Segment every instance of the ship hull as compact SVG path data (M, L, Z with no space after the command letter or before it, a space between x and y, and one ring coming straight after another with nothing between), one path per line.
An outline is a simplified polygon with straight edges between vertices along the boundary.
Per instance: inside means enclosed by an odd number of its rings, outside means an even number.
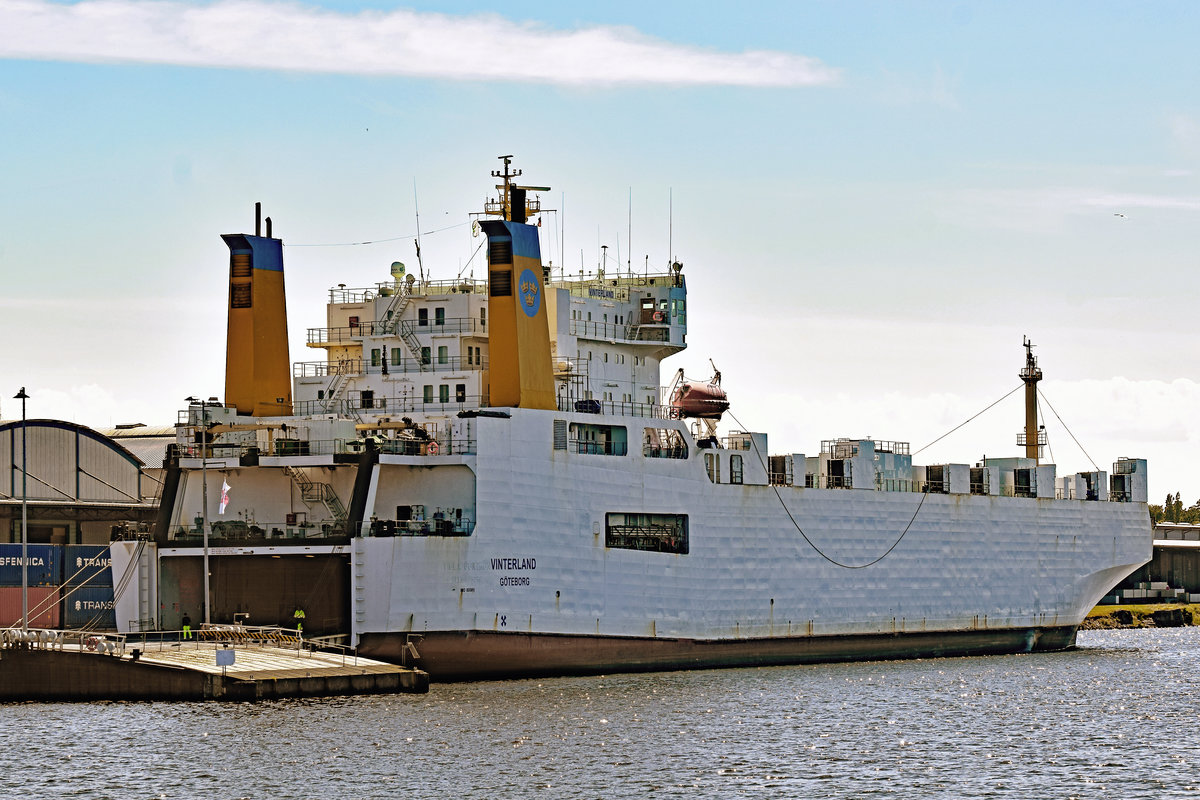
M421 657L417 664L435 680L444 682L532 677L717 668L773 666L840 662L1008 654L1062 650L1075 646L1076 626L902 633L875 635L810 636L727 640L661 639L467 631L432 632L414 641ZM407 635L364 635L358 651L365 656L399 663L406 660Z

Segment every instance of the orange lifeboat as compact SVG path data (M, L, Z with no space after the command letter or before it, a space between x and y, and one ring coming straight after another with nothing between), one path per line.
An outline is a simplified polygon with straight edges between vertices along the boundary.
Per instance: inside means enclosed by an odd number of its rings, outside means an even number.
M672 393L670 402L675 418L719 419L730 405L726 392L719 386L719 377L712 382L705 383L683 380L679 382Z

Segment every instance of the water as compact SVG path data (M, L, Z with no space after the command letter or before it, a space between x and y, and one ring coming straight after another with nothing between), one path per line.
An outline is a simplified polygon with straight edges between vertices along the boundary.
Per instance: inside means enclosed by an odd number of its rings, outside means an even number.
M1200 628L1080 632L1078 650L1057 654L632 675L434 686L429 694L232 704L109 703L0 705L0 797L151 798L700 797L927 797L1162 798L1200 795L1200 670Z

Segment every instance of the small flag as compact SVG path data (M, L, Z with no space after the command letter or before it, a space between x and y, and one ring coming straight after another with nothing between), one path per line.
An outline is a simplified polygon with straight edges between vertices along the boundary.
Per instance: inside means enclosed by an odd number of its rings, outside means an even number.
M221 497L219 509L219 514L223 515L225 510L229 503L229 492L231 488L225 480L223 480Z

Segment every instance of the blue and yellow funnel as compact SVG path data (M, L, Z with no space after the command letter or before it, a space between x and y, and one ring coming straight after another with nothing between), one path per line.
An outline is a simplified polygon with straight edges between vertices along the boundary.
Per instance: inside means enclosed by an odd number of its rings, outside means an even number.
M506 220L482 220L480 225L488 237L489 279L488 283L490 327L489 334L490 406L552 409L556 408L543 273L537 227L532 225Z
M239 414L258 416L291 415L292 406L283 265L282 242L270 236L270 218L266 235L228 234L222 236L230 251L230 266L225 403L236 407Z

